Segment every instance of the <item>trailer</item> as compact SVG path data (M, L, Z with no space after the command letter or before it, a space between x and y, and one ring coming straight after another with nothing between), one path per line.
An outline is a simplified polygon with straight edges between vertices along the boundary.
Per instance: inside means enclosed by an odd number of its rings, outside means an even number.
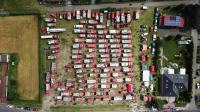
M98 36L95 34L87 34L87 38L96 38Z
M82 19L81 18L80 12L81 14L80 10L76 10L76 20Z
M96 50L93 48L89 48L86 50L90 53L94 53Z
M133 68L128 67L124 67L122 68L123 72L133 72Z
M130 29L122 29L121 32L121 34L131 34L132 33Z
M87 88L90 89L97 89L97 85L95 84L87 84Z
M130 35L121 35L121 38L124 39L131 39L133 37Z
M110 67L119 67L119 63L115 62L111 62L110 65Z
M95 64L93 63L88 63L90 64L85 64L85 68L95 68Z
M109 33L112 34L119 34L120 32L120 30L113 29L111 30L110 28Z
M97 61L101 63L109 62L110 61L109 58L101 58ZM108 54L108 56L109 56L109 55Z
M111 49L110 52L113 53L121 53L121 49Z
M41 39L52 39L57 37L57 35L43 35L42 34Z
M95 48L97 46L94 44L87 44L87 48Z
M122 53L122 57L132 57L132 53Z
M110 39L109 42L112 43L120 43L120 39Z
M86 54L86 56L85 54L86 58L95 58L96 56L96 54L94 53L90 54Z
M118 11L116 11L115 21L116 23L120 23L120 12Z
M56 23L47 23L46 26L49 27L55 27L56 25Z
M97 34L98 33L100 35L107 34L108 32L108 30L106 29L102 30L98 30Z
M130 12L131 11L128 11L127 16L127 24L130 24L132 20L132 18Z
M131 53L131 49L123 49L123 52L126 53Z
M73 69L84 68L84 65L82 64L75 64L74 67L75 68Z
M96 64L96 67L99 68L106 68L107 66L107 65L103 63L100 63Z
M89 44L94 43L95 44L96 43L96 39L86 39L85 42L87 43L91 43Z
M100 85L101 89L105 89L110 88L110 85L108 84L102 84Z
M74 25L74 28L79 28L80 29L84 27L83 25Z
M111 56L113 58L117 58L121 57L121 54L119 53L112 53Z
M105 22L104 21L103 13L100 13L100 21L99 19L100 23L101 23Z
M93 29L88 29L87 32L87 34L96 34L97 32L97 30Z
M110 82L110 80L108 79L100 79L100 83L102 84L103 82L105 84L106 82L106 84Z
M132 44L122 44L122 47L125 48L132 48Z
M106 27L106 25L102 24L97 24L96 27L98 29L105 29Z
M86 33L86 30L84 29L74 29L74 32L75 34L80 33Z
M110 46L107 44L100 44L99 43L98 48L108 48Z
M121 22L123 23L127 22L125 20L125 16L124 12L121 12Z
M59 44L59 41L57 40L48 40L48 44L50 45L55 44Z
M83 38L75 38L74 41L76 43L81 43L85 42L85 39Z
M45 85L45 94L50 94L51 93L50 89L50 85L51 84L47 83Z
M66 29L64 28L52 28L46 27L47 34L48 33L61 33L66 31Z
M72 55L72 59L79 59L83 57L82 55Z
M122 62L121 65L123 67L129 67L133 66L133 63L131 62Z
M123 75L121 72L114 72L113 74L112 72L112 77L119 77Z
M88 9L87 12L87 18L90 19L91 17L91 10Z
M78 49L72 49L72 54L82 54L82 50Z
M109 54L99 54L99 57L102 58L109 58L110 57Z
M78 34L77 37L80 38L85 38L86 36L86 34Z
M108 43L108 40L106 39L98 39L98 43L103 44Z
M111 80L113 81L111 82L120 83L124 82L123 78L115 78Z
M108 53L109 51L109 49L99 49L99 51L98 49L99 53Z
M121 48L121 45L119 44L111 44L110 47L112 49L117 49Z
M121 60L123 62L132 62L133 60L133 58L131 57L122 57Z
M91 25L87 25L87 29L95 29L95 26Z
M86 24L87 22L87 20L79 20L79 24Z
M55 18L44 18L44 21L48 23L56 23L57 21L57 19Z
M96 80L90 79L91 80L87 80L88 85L89 84L93 84L97 82Z
M72 18L72 14L69 10L67 13L67 20L71 20Z
M95 14L95 20L99 20L99 13L97 11Z
M55 60L57 57L57 55L55 55L51 54L53 55L48 55L47 58L49 60Z
M88 20L87 22L88 24L92 24L93 25L98 24L98 21L96 20Z
M84 59L84 63L86 64L90 63L94 63L94 59Z
M85 45L78 43L76 43L72 45L73 50L74 49L79 48L83 48L84 46Z
M131 40L122 40L122 44L131 44L132 43Z

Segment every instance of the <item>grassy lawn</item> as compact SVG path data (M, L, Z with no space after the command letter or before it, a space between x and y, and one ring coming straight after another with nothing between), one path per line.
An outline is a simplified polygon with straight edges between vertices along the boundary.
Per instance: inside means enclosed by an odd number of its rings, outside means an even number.
M183 47L183 46L178 45L175 40L168 40L170 41L163 40L162 44L163 43L162 47L163 45L163 54L168 60L168 61L164 59L163 60L163 64L165 68L167 65L170 65L169 62L176 63L181 66L185 65L184 64L184 62L183 58L177 58L174 56L178 54L182 51Z
M39 13L43 10L42 6L39 5L37 1L38 0L3 0L3 9L11 13L15 13L19 14L22 13L20 14L31 13Z
M117 104L113 105L81 105L67 106L63 106L51 107L52 112L104 112L102 111L107 112L116 112L114 111L120 112L118 111L125 112L130 112L130 110L129 106L124 104L125 105L120 104Z

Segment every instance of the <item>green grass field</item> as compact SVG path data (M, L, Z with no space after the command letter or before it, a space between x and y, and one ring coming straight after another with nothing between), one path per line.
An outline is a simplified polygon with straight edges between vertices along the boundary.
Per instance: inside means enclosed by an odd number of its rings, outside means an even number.
M120 111L123 112L130 112L130 109L128 105L122 104L116 104L114 105L79 105L69 106L65 106L51 107L52 112L116 112L114 111L118 112Z
M163 45L163 52L164 56L170 61L168 61L164 59L163 58L164 62L163 60L164 63L162 64L166 67L168 65L170 65L169 62L176 63L179 65L182 65L183 67L184 60L181 58L175 58L175 55L179 54L182 50L183 48L183 46L178 45L175 40L171 40L167 41L163 40L162 44L163 43L162 47Z

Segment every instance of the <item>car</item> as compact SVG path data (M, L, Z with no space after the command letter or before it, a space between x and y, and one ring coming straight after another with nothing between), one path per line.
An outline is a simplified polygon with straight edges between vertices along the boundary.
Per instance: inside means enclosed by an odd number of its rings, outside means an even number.
M195 98L195 102L198 103L200 103L200 96L199 95L197 96L196 94Z
M142 28L141 27L140 32L146 32L148 30L146 28Z
M156 41L157 36L155 35L157 34L153 34L152 38L153 36L153 41Z
M145 25L140 25L140 28L147 28L149 26Z
M156 25L154 27L154 32L157 32L157 28L158 29Z
M196 71L196 75L199 76L200 76L200 69L197 69Z
M200 89L200 83L196 83L196 89Z

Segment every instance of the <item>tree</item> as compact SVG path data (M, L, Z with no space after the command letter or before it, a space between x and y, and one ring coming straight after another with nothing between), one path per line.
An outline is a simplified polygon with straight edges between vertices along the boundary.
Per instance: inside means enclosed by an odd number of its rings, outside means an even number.
M157 110L162 110L163 109L163 105L167 104L167 101L166 100L162 100L157 98L154 98L151 103L146 104L146 107L150 108L153 107L159 109Z
M186 105L184 104L189 103L192 97L190 92L186 91L179 91L179 92L175 100L175 103L180 104Z

